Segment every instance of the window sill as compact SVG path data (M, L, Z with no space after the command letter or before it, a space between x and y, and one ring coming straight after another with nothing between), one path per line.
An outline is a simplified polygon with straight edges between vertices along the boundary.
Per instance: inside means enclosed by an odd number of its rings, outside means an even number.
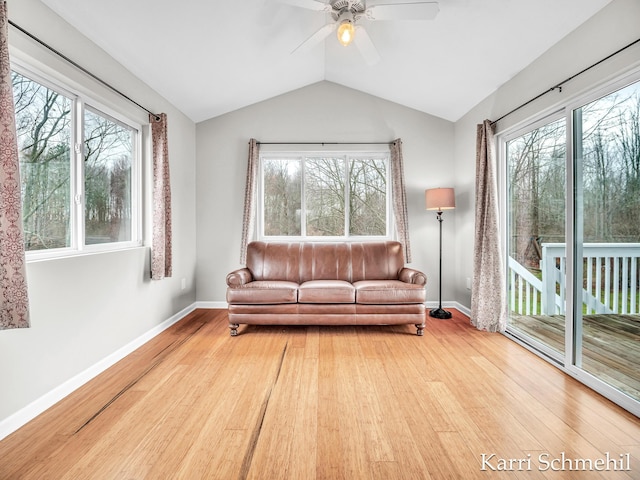
M146 248L146 246L141 242L132 242L122 246L114 247L113 245L109 245L109 247L93 248L87 248L83 250L60 249L49 251L40 251L26 252L25 258L27 264L60 259L65 259L86 256L91 256L101 254L114 253L139 249Z

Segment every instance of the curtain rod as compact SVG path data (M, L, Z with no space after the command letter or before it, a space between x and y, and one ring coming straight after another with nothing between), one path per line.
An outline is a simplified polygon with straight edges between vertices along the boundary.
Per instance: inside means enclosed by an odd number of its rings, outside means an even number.
M46 48L89 76L130 102L130 103L134 104L151 115L157 120L160 120L160 116L146 108L91 72L86 69L59 51L49 45L37 37L10 20L7 20L9 24L38 43Z
M394 144L396 141L386 142L263 142L257 141L256 143L259 145L323 145L321 146L328 145L385 145Z
M543 96L555 90L562 92L562 86L575 78L627 49L640 42L640 38L639 38L602 59L585 68L577 73L569 77L524 103L498 118L497 120L491 122L491 125L495 125L496 123L517 111Z

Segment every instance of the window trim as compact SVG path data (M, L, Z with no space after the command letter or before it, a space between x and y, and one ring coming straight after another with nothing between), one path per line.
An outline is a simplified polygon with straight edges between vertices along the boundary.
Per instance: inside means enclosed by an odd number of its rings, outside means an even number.
M278 151L270 150L264 152L260 152L258 162L258 174L256 220L257 239L261 241L289 241L342 242L375 241L393 240L395 230L392 204L391 157L389 150L289 150ZM344 231L348 234L341 236L306 236L306 222L301 220L301 235L295 236L268 236L264 234L264 159L298 160L302 161L301 209L304 213L306 219L305 194L305 165L304 158L318 156L344 158L345 164L351 159L366 158L380 159L385 161L386 187L386 200L385 204L386 212L386 230L385 235L375 236L371 235L355 236L348 235L349 217L349 209L345 207L345 220ZM349 182L345 182L345 189L349 194ZM345 194L345 198L350 198Z
M70 162L70 206L69 233L70 239L68 247L34 250L25 250L26 263L45 260L125 250L142 247L144 243L143 232L143 223L144 215L142 170L143 166L143 125L107 106L97 95L84 92L71 86L72 81L63 77L55 79L21 59L18 60L11 58L10 69L43 86L69 98L72 102L71 129L70 145L71 149ZM102 116L135 132L132 147L131 178L131 240L85 245L84 209L85 205L84 182L84 113L87 109L93 113Z

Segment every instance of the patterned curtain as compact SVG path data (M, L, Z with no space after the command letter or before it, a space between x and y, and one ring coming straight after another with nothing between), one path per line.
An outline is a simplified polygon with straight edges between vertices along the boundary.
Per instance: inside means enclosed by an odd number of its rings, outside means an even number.
M152 231L151 266L151 279L158 280L172 276L172 238L170 177L168 147L167 118L166 114L149 115L152 134L153 189L152 196L153 208Z
M411 255L407 206L403 163L402 146L402 142L399 138L390 143L391 159L392 189L392 198L396 228L398 239L403 246L405 259L407 263L411 263Z
M14 104L8 48L8 21L6 1L0 1L0 8L0 296L1 300L0 311L0 329L25 328L30 326L26 277L24 245L24 236L22 224L21 185L20 179Z
M494 141L492 124L488 119L477 127L476 185L474 266L471 307L471 323L479 329L493 332L506 330L506 300L502 254L500 246L499 215L497 200L497 180L496 165L493 152Z
M259 145L257 141L252 138L249 143L249 148L247 169L245 193L242 232L240 262L243 266L246 262L246 252L248 243L253 239L255 223L255 209L257 178L258 172L259 150Z

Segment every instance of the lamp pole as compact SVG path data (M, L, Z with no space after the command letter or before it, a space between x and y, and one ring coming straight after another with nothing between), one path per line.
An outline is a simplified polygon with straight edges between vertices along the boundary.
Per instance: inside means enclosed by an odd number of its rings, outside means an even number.
M443 213L440 209L437 213L437 220L439 223L439 304L438 308L432 309L429 313L430 316L435 318L442 319L448 319L452 317L451 312L442 309L442 221L443 223L442 214Z

